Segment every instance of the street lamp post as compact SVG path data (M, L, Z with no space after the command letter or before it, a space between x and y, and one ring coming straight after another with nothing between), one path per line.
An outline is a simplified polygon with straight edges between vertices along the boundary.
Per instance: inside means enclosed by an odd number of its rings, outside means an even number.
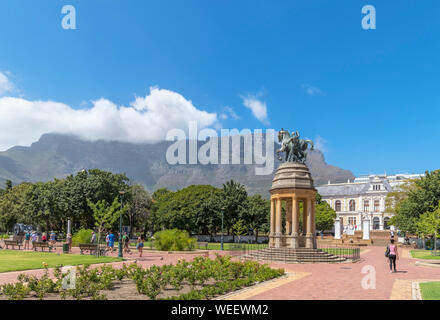
M122 198L125 193L125 191L120 191L121 199L121 211L119 225L119 231L118 248L118 257L122 258L123 257L122 246L122 216L123 204L123 200Z
M224 226L224 208L222 208L222 216L221 231L222 229L221 234L221 249L223 252L224 248L224 228L223 230Z

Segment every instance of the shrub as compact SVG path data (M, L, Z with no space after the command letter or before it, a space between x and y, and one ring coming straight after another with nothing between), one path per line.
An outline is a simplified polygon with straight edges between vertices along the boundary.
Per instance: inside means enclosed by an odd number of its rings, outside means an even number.
M190 250L194 249L196 243L196 239L189 236L188 232L181 230L175 229L170 230L166 230L155 233L154 238L155 238L154 243L154 247L162 251L175 251Z
M72 244L73 246L77 246L80 244L85 244L90 243L91 238L92 234L92 230L88 229L80 229L78 232L73 235L72 240Z

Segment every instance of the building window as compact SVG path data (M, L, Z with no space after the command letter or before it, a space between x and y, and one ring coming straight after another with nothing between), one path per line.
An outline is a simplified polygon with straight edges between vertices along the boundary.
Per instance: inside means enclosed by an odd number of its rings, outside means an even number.
M356 217L350 217L348 218L349 224L349 225L353 225L352 226L356 225Z
M389 230L390 228L389 224L388 226L390 218L389 217L385 217L384 220L384 228L385 230Z
M355 200L350 200L349 205L349 211L355 211L356 209L356 205Z
M373 220L373 228L374 230L378 230L380 227L380 219L378 217L374 217Z
M341 201L339 200L338 199L335 203L335 211L339 212L340 210L341 212Z
M369 212L369 200L364 200L364 212Z
M374 208L373 206L374 212L379 212L380 208L380 204L379 200L374 200Z
M381 190L381 186L379 185L373 185L373 190L376 191L380 191Z

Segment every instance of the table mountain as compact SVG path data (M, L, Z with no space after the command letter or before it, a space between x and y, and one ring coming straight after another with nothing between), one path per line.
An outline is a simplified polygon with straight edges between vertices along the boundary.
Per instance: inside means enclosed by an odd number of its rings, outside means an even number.
M174 190L193 184L210 184L216 186L220 186L228 180L233 179L245 185L250 194L258 193L268 198L273 174L262 176L255 175L255 165L245 165L241 164L231 165L220 164L216 165L172 165L168 164L165 157L167 148L173 143L165 141L149 144L135 144L110 141L85 141L73 136L56 134L45 134L40 139L29 147L17 146L0 153L0 182L8 179L12 180L14 184L26 181L46 181L56 178L61 178L84 169L96 168L117 173L125 173L133 183L140 183L151 191L161 187L165 187ZM334 182L344 182L348 179L354 179L354 175L350 171L326 164L323 154L319 150L309 151L307 162L315 182L315 186L327 183L328 179ZM278 166L280 161L276 160L275 170ZM205 143L198 142L199 146Z

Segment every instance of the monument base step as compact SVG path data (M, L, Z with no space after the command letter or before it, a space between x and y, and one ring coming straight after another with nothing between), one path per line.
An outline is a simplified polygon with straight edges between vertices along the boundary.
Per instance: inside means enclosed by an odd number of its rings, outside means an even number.
M297 248L264 248L266 249L252 251L248 252L242 258L249 259L268 261L276 261L290 263L334 263L351 262L351 260L344 257L341 257L319 249Z

